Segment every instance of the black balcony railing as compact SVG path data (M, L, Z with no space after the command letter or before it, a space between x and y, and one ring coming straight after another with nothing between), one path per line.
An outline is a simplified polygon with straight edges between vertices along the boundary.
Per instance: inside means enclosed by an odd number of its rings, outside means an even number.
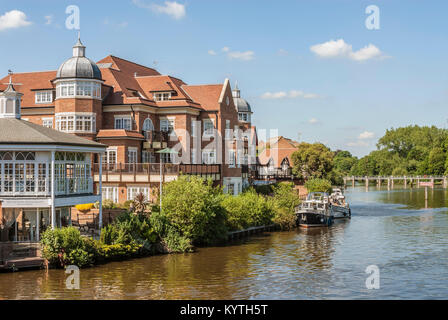
M163 131L144 131L143 133L147 142L151 143L156 142L168 142L168 140L169 132Z

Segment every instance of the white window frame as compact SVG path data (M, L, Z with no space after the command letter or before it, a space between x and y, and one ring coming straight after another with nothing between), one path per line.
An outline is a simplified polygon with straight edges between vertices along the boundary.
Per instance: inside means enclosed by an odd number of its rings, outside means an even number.
M117 147L108 147L106 150L105 154L103 158L103 163L108 164L114 164L118 163L117 156ZM116 155L113 157L111 157L112 152L113 153ZM114 159L116 160L114 161L110 161Z
M96 133L96 113L58 113L55 115L56 125L55 129L63 132L78 133L76 132L89 133ZM78 130L78 123L81 123L81 130Z
M215 128L215 124L214 119L203 119L203 135L206 136L213 136L213 133ZM211 127L207 127L207 123L209 125L211 122Z
M63 98L88 98L101 99L101 83L94 81L84 81L72 79L73 80L59 81L56 84L56 99Z
M42 126L49 128L53 128L54 119L52 118L42 118Z
M127 188L127 200L134 200L136 195L140 193L142 193L146 196L146 200L149 200L150 198L150 187L136 186L128 185Z
M174 132L175 128L175 118L163 118L161 119L160 120L160 131L167 132Z
M214 150L203 150L202 153L202 163L205 164L216 164L216 151Z
M130 163L134 164L138 163L138 149L135 147L128 147L127 153L128 159L128 163ZM130 161L133 160L135 161Z
M110 200L114 202L115 203L119 203L119 193L118 186L104 186L103 184L102 191L102 197L103 201L106 200Z
M44 91L36 91L35 94L35 104L48 104L53 102L53 91L51 90L48 90Z
M170 92L156 92L152 94L154 95L153 96L155 101L166 101L171 99L172 93Z
M132 131L133 125L133 120L131 116L129 115L120 115L114 117L114 128L117 130L123 130ZM124 124L128 123L127 124L127 125Z

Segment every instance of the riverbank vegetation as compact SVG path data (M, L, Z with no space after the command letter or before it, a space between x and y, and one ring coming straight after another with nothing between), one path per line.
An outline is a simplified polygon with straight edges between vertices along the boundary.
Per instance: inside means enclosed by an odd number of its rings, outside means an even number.
M327 179L334 185L341 185L343 176L352 175L356 176L425 175L448 175L448 130L435 127L421 126L416 125L387 130L384 136L378 140L377 149L359 159L347 151L339 150L333 151L321 143L301 143L292 155L293 172L295 176L306 181L313 179Z
M195 176L181 176L176 180L168 183L163 187L162 211L158 205L150 204L142 195L138 195L131 205L132 209L120 216L112 223L102 228L100 239L94 240L83 237L76 228L49 229L42 234L43 256L51 265L61 267L72 264L83 267L110 261L150 255L158 253L173 253L192 252L196 246L212 245L226 242L228 232L242 230L251 227L276 224L283 230L295 228L295 218L294 209L300 202L298 195L292 183L282 183L270 186L267 194L257 193L256 189L250 188L237 196L225 194L220 186L213 186L211 182Z

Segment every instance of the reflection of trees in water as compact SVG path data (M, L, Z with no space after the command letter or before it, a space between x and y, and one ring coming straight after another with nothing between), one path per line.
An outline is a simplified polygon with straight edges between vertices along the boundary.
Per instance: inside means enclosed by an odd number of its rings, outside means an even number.
M344 229L336 225L328 229L291 232L278 232L255 236L226 246L201 248L196 253L163 255L112 263L80 270L80 290L66 290L66 279L68 275L63 270L35 271L0 275L0 297L12 299L24 298L59 299L228 299L245 299L256 297L259 292L274 292L283 288L275 288L271 281L281 281L287 286L294 286L294 279L309 272L331 269L331 256L334 251L334 237Z
M428 199L425 204L425 188L409 188L407 189L402 189L386 191L378 194L377 198L379 202L394 204L401 204L408 208L412 209L431 208L435 208L446 207L448 204L448 199L447 195L448 189L442 189L438 188L434 189L428 188Z

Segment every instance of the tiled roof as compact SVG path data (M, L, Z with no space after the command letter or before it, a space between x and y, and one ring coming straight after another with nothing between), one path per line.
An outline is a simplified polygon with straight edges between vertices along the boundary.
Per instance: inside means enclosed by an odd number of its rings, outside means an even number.
M162 75L153 69L110 55L96 63L100 68L104 82L102 92L103 104L117 105L122 104L143 104L155 107L189 107L207 110L218 110L220 96L223 89L223 84L201 85L188 85L180 79L167 75ZM46 104L35 104L35 90L54 89L53 81L56 76L56 71L44 71L40 72L21 73L13 74L12 80L17 90L24 94L21 107L45 107L54 106L54 102ZM175 92L169 101L154 101L153 93L159 91L170 91ZM0 80L0 91L5 90L9 78L7 76Z
M120 130L111 129L107 129L105 130L100 130L97 135L98 140L99 139L110 138L133 138L145 140L143 135L139 133L134 131Z
M296 151L299 143L293 140L280 136L269 139L268 142L259 142L259 147L260 153L258 158L261 165L267 165L272 157L275 169L281 167L281 162L287 157L289 162L292 166L292 161L291 157L292 153Z
M201 105L203 109L208 110L219 110L220 105L219 100L221 93L223 89L223 84L216 84L212 85L185 85L181 87L193 100Z
M46 104L35 104L35 93L31 90L42 89L52 89L54 85L50 82L56 77L56 71L44 71L42 72L16 73L12 75L12 81L16 90L24 95L21 102L22 107L33 107L38 106L45 107L52 106L54 103ZM0 92L6 89L7 85L4 84L9 82L9 76L6 76L0 80Z

